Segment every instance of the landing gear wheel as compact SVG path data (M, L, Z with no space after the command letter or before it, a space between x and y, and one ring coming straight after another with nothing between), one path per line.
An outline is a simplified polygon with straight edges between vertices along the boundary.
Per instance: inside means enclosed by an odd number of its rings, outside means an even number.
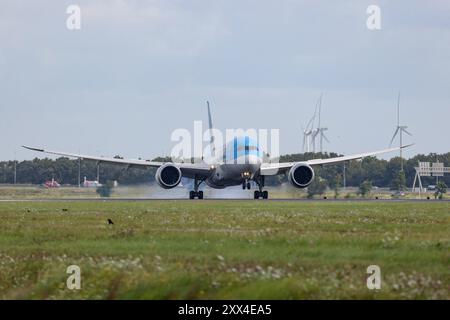
M191 191L190 190L189 197L190 199L194 199L197 198L201 200L202 198L203 200L203 191L197 191L199 192Z
M246 185L244 181L242 184L242 189L245 190L246 189Z
M246 186L249 191L251 188L251 183L249 182L247 182Z
M260 198L264 199L268 199L268 191L260 191L256 190L254 193L254 199L260 199Z
M201 183L205 181L205 179L201 180L199 179L197 175L194 178L194 190L190 191L189 194L189 198L192 199L198 198L199 199L203 199L203 191L200 191L198 190Z
M262 189L264 188L265 182L265 177L263 176L258 176L254 181L257 185L259 190L256 190L254 193L254 199L258 199L262 198L264 199L268 199L268 191L263 191Z

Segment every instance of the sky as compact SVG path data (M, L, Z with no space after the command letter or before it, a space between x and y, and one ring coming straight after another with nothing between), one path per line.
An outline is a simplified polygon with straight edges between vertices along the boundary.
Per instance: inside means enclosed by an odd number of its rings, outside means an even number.
M312 116L319 95L323 92L322 125L328 128L327 135L330 141L324 145L325 151L351 154L388 148L397 120L397 94L401 92L401 122L414 135L405 137L405 143L416 143L404 153L407 158L419 153L450 152L450 2L446 0L414 1L345 0L341 1L248 0L132 1L119 0L63 1L41 0L34 1L2 0L0 4L0 160L29 159L42 155L22 149L22 145L95 155L151 158L168 154L176 143L171 141L171 133L178 128L193 130L194 120L203 120L207 126L206 99L211 102L215 126L222 130L235 128L280 129L280 150L281 154L302 152L302 128ZM68 5L77 4L81 10L81 30L69 30L66 25ZM366 23L370 15L365 12L370 5L380 6L381 30L368 30Z

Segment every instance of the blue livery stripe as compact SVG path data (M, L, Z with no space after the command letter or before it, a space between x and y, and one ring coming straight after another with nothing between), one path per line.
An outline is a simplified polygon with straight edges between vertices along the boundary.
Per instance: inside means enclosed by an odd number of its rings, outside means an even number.
M236 161L238 157L238 142L236 136L234 139L234 147L233 160L235 160Z

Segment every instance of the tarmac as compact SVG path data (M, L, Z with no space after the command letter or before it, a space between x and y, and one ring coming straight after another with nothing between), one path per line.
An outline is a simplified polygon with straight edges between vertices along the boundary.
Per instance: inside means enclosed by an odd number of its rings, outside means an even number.
M245 198L230 198L226 199L222 198L205 198L201 200L192 200L185 198L49 198L47 199L0 199L0 203L3 202L141 202L164 201L192 201L196 202L209 201L248 201L271 202L339 202L348 203L352 202L356 203L361 202L373 202L396 203L417 203L424 202L431 203L436 202L440 203L444 202L449 203L450 199L441 200L429 199L294 199L290 198L284 199L262 199L258 200Z

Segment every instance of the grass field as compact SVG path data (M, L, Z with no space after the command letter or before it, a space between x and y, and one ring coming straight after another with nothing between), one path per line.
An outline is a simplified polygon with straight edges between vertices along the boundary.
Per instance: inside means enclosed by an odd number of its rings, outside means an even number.
M177 201L149 201L145 202L57 202L53 203L23 202L0 202L0 298L7 299L205 299L416 299L450 299L450 204L443 202L415 203L351 202ZM382 290L369 291L366 286L366 270L369 265L380 265L382 276ZM66 267L74 264L80 266L82 274L81 290L71 291L66 288ZM108 217L114 221L114 225L106 224Z

